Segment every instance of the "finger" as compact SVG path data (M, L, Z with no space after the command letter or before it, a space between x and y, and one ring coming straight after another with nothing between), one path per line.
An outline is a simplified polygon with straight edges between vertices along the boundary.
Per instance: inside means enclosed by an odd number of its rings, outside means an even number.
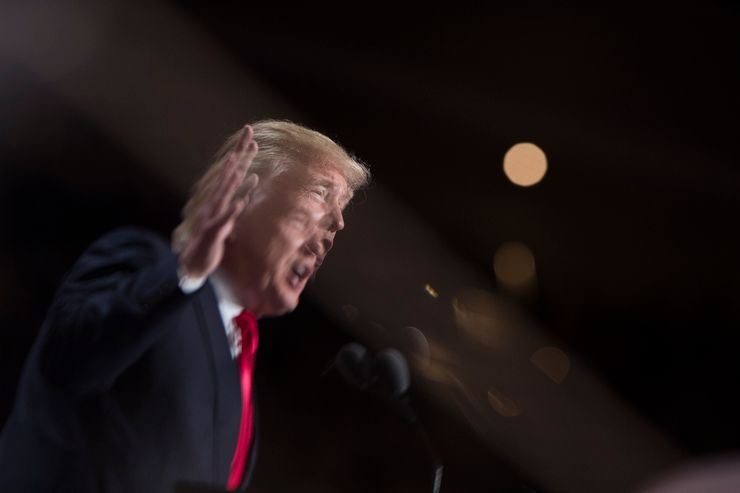
M222 173L220 182L221 186L216 192L216 196L228 195L228 189L231 188L233 176L242 171L239 182L246 176L246 172L256 152L257 147L256 143L252 140L253 132L252 128L246 125L238 142L234 149L230 151L225 168Z
M246 170L257 151L257 144L253 140L253 129L248 125L246 125L239 140L236 145L229 154L229 172L232 172L232 167L239 169L241 168Z
M238 163L242 162L247 151L253 141L253 130L249 125L245 125L237 143L232 150L230 154L235 158Z
M204 210L206 221L223 213L230 203L235 191L244 179L248 166L240 165L248 155L249 165L253 156L256 152L256 143L252 142L253 130L249 125L245 125L237 145L229 153L214 186L208 192L202 206Z
M224 177L223 185L218 192L220 197L216 212L218 214L223 213L238 189L244 185L244 179L247 174L252 161L257 152L258 148L256 142L250 141L243 152L235 151L231 158L234 162L235 169L231 171L228 177ZM245 192L240 193L242 196L256 185L257 176L255 175L254 181L250 181L245 188ZM249 136L251 137L251 127L247 127Z
M230 152L224 167L218 179L218 183L210 195L210 208L214 214L221 214L230 202L236 190L242 183L246 174L246 168L240 164L242 154L237 148Z
M229 154L217 179L217 184L211 195L215 197L221 197L228 186L239 167L238 164L238 160L234 151L232 150Z
M246 171L240 168L239 168L229 177L228 182L225 182L221 196L216 199L218 199L218 203L214 212L215 214L220 216L226 212L230 204L232 204L236 190L243 184Z
M259 148L258 144L254 141L251 141L248 145L244 154L241 158L240 163L247 171L250 167L254 158L255 158L258 152Z
M253 139L254 132L252 127L248 124L243 127L242 134L239 141L239 145L237 147L240 151L244 151L248 145Z
M252 141L253 131L249 125L245 125L236 146L229 152L223 169L221 175L222 183L230 180L231 176L239 166L245 154L248 150Z
M230 182L233 178L235 169L233 160L229 158L223 165L217 177L209 184L210 186L206 189L204 198L200 206L201 211L199 216L202 221L208 222L213 216L218 214L223 209L224 195Z

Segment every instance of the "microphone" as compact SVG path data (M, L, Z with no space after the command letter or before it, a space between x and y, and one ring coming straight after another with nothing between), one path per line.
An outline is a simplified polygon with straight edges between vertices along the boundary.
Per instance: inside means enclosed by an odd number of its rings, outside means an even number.
M341 376L353 386L363 391L370 390L392 399L398 399L407 391L410 385L410 379L408 366L404 357L398 350L392 348L383 350L374 357L370 355L365 347L357 343L349 343L340 350L335 360L335 364Z
M393 399L400 399L410 387L410 377L407 363L401 352L392 348L381 351L375 358L375 371L377 375L377 384L381 393Z
M405 420L412 425L422 441L434 464L433 492L438 493L440 488L443 470L443 464L426 431L417 418L409 399L407 392L410 386L410 376L407 362L402 353L396 349L390 348L381 351L373 358L364 346L353 342L341 347L334 362L341 376L351 385L364 391L369 391L378 394L396 404L398 411Z
M351 385L361 390L367 390L371 385L373 381L373 362L365 347L357 343L349 343L340 350L335 359L335 364L341 376Z

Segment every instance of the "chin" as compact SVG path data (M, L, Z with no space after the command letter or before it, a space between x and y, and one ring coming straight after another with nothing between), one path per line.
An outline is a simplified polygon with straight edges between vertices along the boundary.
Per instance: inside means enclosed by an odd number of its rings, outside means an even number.
M264 314L267 316L278 316L286 314L291 312L295 310L298 304L298 297L282 298L282 297L273 301L270 305L269 310Z

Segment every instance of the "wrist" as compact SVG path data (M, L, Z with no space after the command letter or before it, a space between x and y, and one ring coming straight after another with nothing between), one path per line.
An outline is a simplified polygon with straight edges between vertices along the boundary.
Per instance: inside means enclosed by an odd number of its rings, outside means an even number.
M187 273L181 264L177 268L178 283L180 290L185 294L190 294L196 291L202 287L208 276L194 276Z

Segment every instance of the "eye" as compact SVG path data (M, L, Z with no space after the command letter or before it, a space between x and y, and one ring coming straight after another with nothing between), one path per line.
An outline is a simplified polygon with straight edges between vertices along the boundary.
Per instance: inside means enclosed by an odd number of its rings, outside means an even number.
M325 188L315 188L310 190L310 192L317 197L323 199L326 197L327 192Z

